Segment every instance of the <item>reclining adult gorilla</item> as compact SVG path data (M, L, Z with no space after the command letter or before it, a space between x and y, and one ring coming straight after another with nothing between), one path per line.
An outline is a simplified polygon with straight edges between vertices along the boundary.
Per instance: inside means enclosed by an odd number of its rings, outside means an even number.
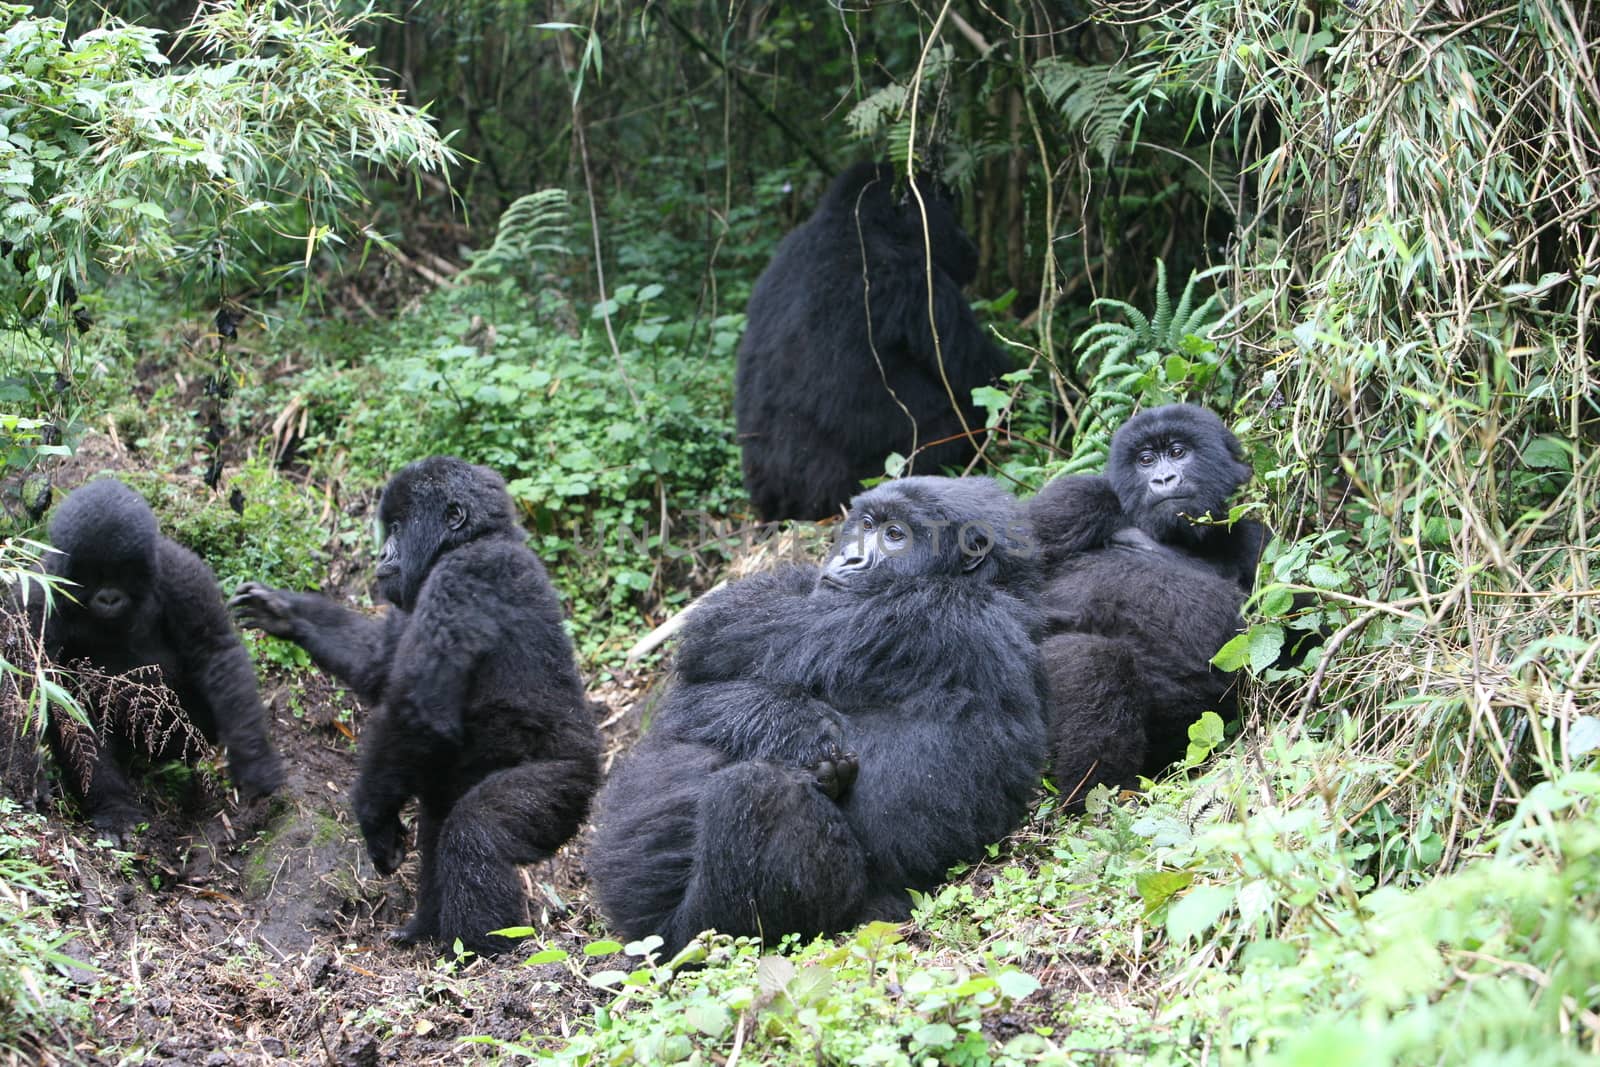
M676 662L676 676L649 731L604 789L587 865L603 911L631 939L659 933L669 954L708 927L736 935L820 934L910 914L909 889L930 889L958 862L975 859L1022 820L1038 781L1044 749L1043 682L1038 659L1037 554L1017 501L989 480L916 477L883 485L854 499L831 556L822 567L796 566L743 580L707 597L688 618Z
M109 675L154 666L156 674L138 680L161 683L171 690L188 721L209 741L219 741L228 748L230 777L246 799L274 792L283 782L285 772L268 734L269 717L259 697L253 666L229 620L215 576L199 556L161 535L150 507L134 490L112 478L87 483L70 494L53 515L48 531L55 552L45 554L44 569L70 582L44 619L44 647L53 660L68 667L80 660ZM153 721L125 704L133 695L113 692L102 705L89 708L100 729L76 731L69 742L59 721L52 717L47 736L66 780L81 793L82 807L95 826L112 834L123 833L146 816L127 773L128 759L139 753L158 758L178 758L191 734L158 710ZM43 600L31 604L36 619Z
M597 783L599 740L554 591L539 560L527 547L502 479L490 469L443 456L407 465L386 486L379 507L385 537L376 571L380 593L392 606L382 620L360 615L322 597L244 583L231 602L245 624L294 641L375 708L360 737L360 772L351 798L372 862L381 874L394 872L405 855L400 809L413 796L419 801L417 837L421 863L415 915L392 939L407 944L429 937L490 953L513 944L488 932L528 921L518 866L544 860L577 831Z
M976 274L977 250L960 228L952 201L932 182L920 178L921 204L889 164L857 163L833 182L812 217L785 237L752 292L738 356L735 409L746 489L762 519L816 519L835 515L866 478L881 475L890 452L909 457L908 473L934 474L969 461L976 449L968 431L982 432L985 414L972 402L972 391L1014 368L1007 356L988 340L960 291Z
M1264 525L1246 518L1227 525L1228 501L1251 474L1238 441L1215 414L1193 405L1175 404L1143 411L1114 434L1105 476L1063 477L1041 489L1028 508L1044 553L1046 634L1042 649L1050 686L1049 708L1052 779L1072 804L1080 804L1094 784L1130 788L1185 755L1189 726L1207 709L1230 719L1237 711L1233 676L1210 665L1211 656L1243 627L1238 611L1252 589L1259 553L1270 535Z

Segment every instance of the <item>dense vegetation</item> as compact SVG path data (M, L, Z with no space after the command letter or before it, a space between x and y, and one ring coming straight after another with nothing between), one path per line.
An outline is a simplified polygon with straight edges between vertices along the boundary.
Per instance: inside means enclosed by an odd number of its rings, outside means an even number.
M645 960L651 945L530 946L533 984L577 975L602 1000L567 1029L486 1042L489 1052L574 1062L1238 1062L1346 1064L1585 1062L1600 1050L1600 863L1596 599L1600 177L1600 12L1543 0L1498 5L1194 3L860 5L564 4L543 24L500 0L451 0L378 21L244 3L121 5L130 22L0 5L0 431L13 534L36 534L41 497L105 442L136 457L167 531L202 551L220 575L312 587L370 554L369 500L389 470L428 452L453 452L503 471L564 597L589 677L617 676L632 643L725 572L751 539L731 432L731 372L745 298L774 243L813 203L829 169L871 153L938 166L961 194L980 253L979 308L1019 358L1010 392L988 391L994 470L1029 491L1058 470L1095 469L1110 431L1140 403L1192 399L1227 414L1255 461L1249 508L1277 529L1244 635L1221 661L1251 671L1244 728L1226 739L1213 717L1196 725L1192 770L1076 818L1042 807L983 867L922 902L914 923L764 956L750 944L715 943L698 970ZM8 807L0 813L0 1043L24 1054L94 1030L56 952L75 930L59 832ZM35 723L56 689L25 668L0 694L8 730ZM1327 638L1291 667L1279 652L1309 626ZM261 646L262 663L303 670L289 649Z

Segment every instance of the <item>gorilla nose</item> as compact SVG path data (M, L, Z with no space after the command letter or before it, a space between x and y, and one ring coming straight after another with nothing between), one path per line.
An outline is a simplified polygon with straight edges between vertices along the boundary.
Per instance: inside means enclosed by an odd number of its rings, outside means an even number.
M126 610L129 600L126 594L119 590L111 589L103 589L96 592L91 598L89 604L90 611L97 617L111 619L118 617Z

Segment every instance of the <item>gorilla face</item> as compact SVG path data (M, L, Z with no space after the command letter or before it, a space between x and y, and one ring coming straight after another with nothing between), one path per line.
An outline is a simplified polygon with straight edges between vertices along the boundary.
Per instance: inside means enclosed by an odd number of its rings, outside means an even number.
M1206 528L1191 521L1208 515L1217 520L1226 518L1227 501L1250 476L1250 467L1242 461L1242 447L1216 414L1192 405L1176 404L1147 410L1126 423L1113 437L1107 472L1124 511L1149 535L1165 543L1192 543L1203 537Z
M102 628L112 630L130 626L148 600L151 583L150 567L142 559L121 564L107 565L100 560L88 565L75 566L69 561L65 576L79 587L71 592L87 616ZM61 610L74 610L63 604Z
M521 538L515 514L503 480L494 471L449 457L430 457L399 470L384 490L378 513L385 537L375 572L381 597L402 610L413 610L426 576L442 553L474 540L490 535Z
M441 552L451 544L452 538L466 524L466 512L462 506L452 502L439 511L417 509L408 514L396 507L392 516L382 520L385 535L375 572L380 595L396 607L409 611L414 607L424 579Z
M889 482L856 497L818 580L820 587L872 594L905 579L976 576L1004 585L1021 575L1032 575L1031 561L1037 554L1030 527L1016 519L1012 497L986 480L915 477Z
M158 528L153 514L141 496L119 481L108 479L87 484L70 495L51 520L50 535L53 546L64 555L57 572L73 583L70 600L62 599L56 605L65 622L111 632L131 628L151 602Z

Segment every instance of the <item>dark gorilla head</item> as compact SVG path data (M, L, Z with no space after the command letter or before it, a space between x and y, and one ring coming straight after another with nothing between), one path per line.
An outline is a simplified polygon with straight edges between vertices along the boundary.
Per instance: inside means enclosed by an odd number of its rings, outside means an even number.
M403 467L385 487L378 512L385 538L376 570L380 594L393 605L405 611L412 610L424 580L441 553L481 538L496 536L522 537L511 498L500 475L486 467L472 465L453 457L431 457Z
M53 568L80 588L70 590L77 603L61 600L55 607L66 617L80 617L83 612L97 624L113 629L128 625L150 599L158 531L157 521L144 499L117 479L106 479L87 484L70 494L53 516L49 526L50 542L66 558Z
M976 576L998 586L1022 587L1036 580L1039 552L1032 531L1017 500L990 479L923 476L885 483L855 497L819 578L823 587L870 595L907 578Z
M968 284L977 276L978 250L959 224L954 197L942 183L926 175L918 175L915 184L923 199L920 207L909 182L897 178L892 164L864 162L854 165L833 181L818 213L826 211L831 203L841 205L846 217L857 219L869 245L881 242L887 249L923 248L925 212L928 245L935 265L960 287Z
M1241 444L1215 413L1190 404L1173 404L1145 410L1124 424L1112 438L1107 472L1124 512L1146 533L1164 543L1196 543L1204 538L1206 528L1191 521L1208 515L1217 520L1226 520L1228 499L1251 477L1252 469L1244 460Z

